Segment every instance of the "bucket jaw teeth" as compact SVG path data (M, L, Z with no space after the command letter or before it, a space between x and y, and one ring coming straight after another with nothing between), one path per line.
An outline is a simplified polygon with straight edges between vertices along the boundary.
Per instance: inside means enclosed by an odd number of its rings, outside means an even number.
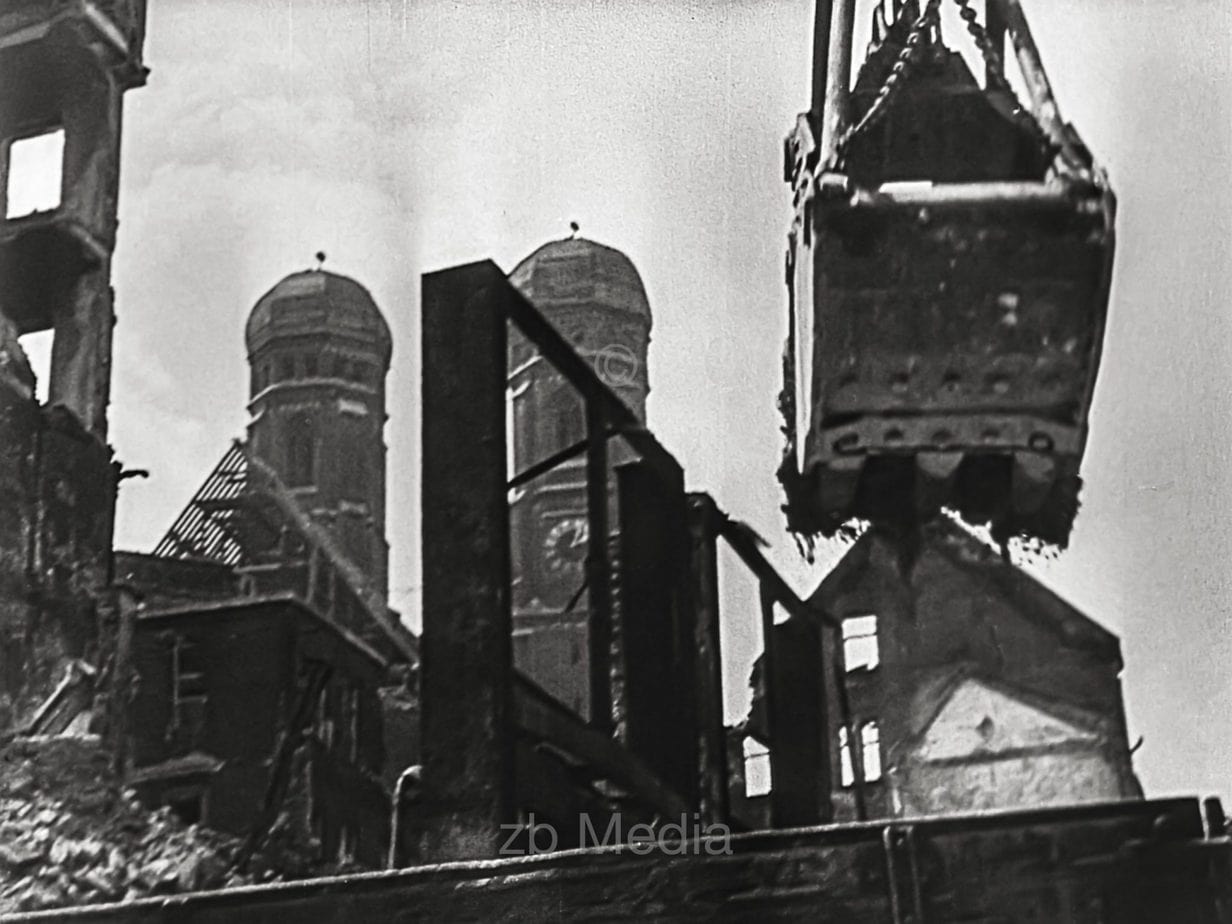
M916 455L915 485L914 496L917 514L922 518L927 519L937 510L950 502L954 484L963 458L963 453L954 451L943 452L922 452Z
M1011 500L1013 511L1017 514L1032 514L1039 510L1049 496L1057 477L1057 465L1055 459L1045 454L1032 452L1019 452L1014 455L1011 479Z
M826 463L824 475L819 484L819 498L822 509L826 511L849 511L854 505L864 466L865 460L863 456L833 458Z

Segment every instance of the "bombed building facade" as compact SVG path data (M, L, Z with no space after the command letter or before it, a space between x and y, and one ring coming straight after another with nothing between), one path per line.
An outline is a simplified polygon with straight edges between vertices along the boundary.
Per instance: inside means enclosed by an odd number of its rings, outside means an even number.
M388 326L368 291L350 278L317 269L289 275L256 301L244 330L251 369L248 438L233 445L150 555L119 553L120 577L144 600L136 616L131 667L135 679L125 729L129 777L145 797L207 825L246 838L249 850L283 838L316 858L381 866L391 833L389 780L415 760L414 699L410 681L417 657L417 641L387 606L388 546L385 536L385 383L392 347ZM393 746L386 751L386 724Z
M111 591L111 554L116 485L121 475L106 441L114 310L109 268L116 241L123 94L144 83L145 0L116 0L102 5L72 6L30 0L6 5L0 16L0 147L0 363L0 405L4 435L0 458L0 666L0 724L7 728L29 727L49 695L84 661L106 676L113 664L118 603ZM35 401L35 381L17 338L51 330L53 339L46 405Z
M1221 921L1232 894L1232 857L1218 800L1142 800L1129 757L1117 639L961 530L941 521L922 526L910 556L897 535L870 528L809 599L801 599L767 560L755 535L687 481L683 466L646 426L651 305L634 263L616 249L575 237L545 243L508 274L486 261L424 275L421 308L423 637L414 636L389 604L385 383L395 345L377 303L359 281L318 268L289 274L256 301L244 330L250 368L247 436L230 446L151 552L115 551L112 533L117 488L127 475L106 444L120 100L143 80L144 1L22 0L0 14L0 77L31 92L6 95L0 117L7 200L0 232L0 619L0 832L0 912L90 902L81 919L343 920L816 917L838 920L1148 922L1181 908L1179 920ZM902 465L851 465L848 419L817 418L801 404L801 439L823 433L824 479L789 471L785 484L825 528L860 495L852 476L895 477ZM723 632L734 621L760 622L762 654L750 719L736 730L723 727ZM59 201L11 207L20 144L63 132ZM909 54L926 36L933 84L958 68L923 10L891 3L898 11L869 54ZM1025 450L1005 474L1031 512L1056 472ZM55 330L48 400L40 404L19 336ZM731 551L732 572L755 585L761 612L723 612L719 549ZM803 115L794 142L799 214L811 215L814 124ZM962 474L957 461L919 452L928 500ZM87 799L54 796L60 759L98 777ZM1000 119L1005 87L981 88L972 78L962 89L987 120ZM210 842L210 869L154 855L174 839L185 852ZM743 739L760 741L766 792L753 796ZM824 197L827 208L903 205L885 197ZM1063 428L1079 450L1085 420ZM804 284L790 291L793 311L810 297ZM834 8L836 25L851 30L848 5ZM111 828L141 832L121 849ZM801 220L800 246L812 246L811 220ZM237 891L254 880L306 879Z
M845 683L851 716L849 727L833 715L830 724L838 811L853 818L858 789L871 817L933 815L951 812L1141 798L1141 790L1133 776L1119 676L1122 666L1118 639L962 528L944 519L928 529L920 557L904 573L896 544L872 531L861 538L819 586L811 602L836 616L839 624L823 633L823 657L843 666L835 681Z

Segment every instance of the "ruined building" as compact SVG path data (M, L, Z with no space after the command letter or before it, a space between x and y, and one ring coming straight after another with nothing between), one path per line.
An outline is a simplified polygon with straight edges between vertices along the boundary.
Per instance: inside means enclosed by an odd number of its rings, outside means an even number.
M141 57L145 26L145 0L68 4L39 0L17 0L0 11L0 249L0 557L0 731L33 727L49 694L70 677L109 675L114 657L116 604L110 592L112 531L118 471L106 442L112 331L115 319L109 269L115 244L123 95L146 81ZM47 403L40 407L18 337L48 330L53 334Z
M405 683L418 656L416 640L387 606L388 548L385 538L385 380L392 352L389 328L367 289L348 277L316 270L288 275L258 300L245 327L251 372L249 440L232 446L151 555L118 553L117 575L143 601L136 618L131 669L137 678L126 725L131 780L151 803L170 805L182 816L248 838L253 848L282 838L315 856L379 865L389 844L389 781L415 758L414 700Z
M510 338L508 379L510 472L520 472L559 453L573 452L570 459L513 491L510 511L513 563L513 606L515 662L522 671L579 714L588 715L587 600L584 563L588 539L585 459L581 451L586 438L586 423L581 396L516 330ZM509 276L511 284L537 307L644 425L648 387L647 357L652 321L649 303L640 277L632 262L620 251L586 239L570 238L546 243L521 262Z
M1137 799L1143 795L1132 768L1119 675L1123 665L1117 638L964 529L944 518L926 529L918 559L904 563L899 541L874 528L864 534L822 582L808 602L834 619L822 630L822 659L829 669L827 730L835 820L914 816Z

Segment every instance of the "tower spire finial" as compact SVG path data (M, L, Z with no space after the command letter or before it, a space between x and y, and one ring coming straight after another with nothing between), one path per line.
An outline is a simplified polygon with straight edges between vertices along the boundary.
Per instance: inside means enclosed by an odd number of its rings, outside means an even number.
M576 239L580 231L580 227L577 221L571 221L569 225L571 232L571 239Z
M321 271L324 262L326 258L326 253L323 251L319 251L315 253L316 265L313 271Z

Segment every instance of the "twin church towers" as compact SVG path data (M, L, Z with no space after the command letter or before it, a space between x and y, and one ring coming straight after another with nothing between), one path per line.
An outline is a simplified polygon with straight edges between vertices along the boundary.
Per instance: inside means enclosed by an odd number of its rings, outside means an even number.
M386 538L386 379L393 349L390 329L369 292L353 279L318 269L288 275L257 301L244 331L250 367L249 452L272 469L310 517L326 530L384 598L388 591L388 544ZM574 710L586 711L586 604L569 605L581 592L587 535L584 461L580 457L537 479L511 498L515 656L520 667ZM620 251L585 239L569 238L547 243L519 263L509 281L532 302L643 421L649 388L646 363L652 320L644 287L634 264ZM516 335L510 337L508 380L510 466L517 472L583 439L583 407L577 393L528 342Z

